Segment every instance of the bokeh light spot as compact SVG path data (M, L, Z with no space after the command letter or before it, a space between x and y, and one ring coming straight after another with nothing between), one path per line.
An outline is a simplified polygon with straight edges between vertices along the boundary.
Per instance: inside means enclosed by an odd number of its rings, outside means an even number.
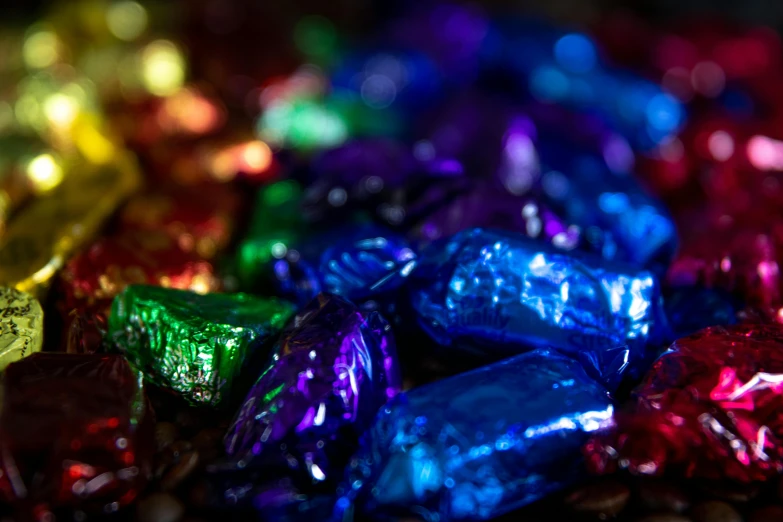
M562 67L568 71L575 73L586 73L593 69L596 65L597 61L596 50L592 41L582 34L572 33L559 38L554 47L555 58Z
M148 20L147 13L143 6L136 2L132 1L120 1L109 6L106 13L106 21L110 32L116 37L125 41L132 41L139 37L146 29Z

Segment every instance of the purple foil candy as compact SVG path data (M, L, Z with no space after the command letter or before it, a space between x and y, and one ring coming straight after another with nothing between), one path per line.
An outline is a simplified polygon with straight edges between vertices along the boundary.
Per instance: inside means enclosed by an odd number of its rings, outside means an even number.
M401 386L395 347L390 326L377 312L363 314L355 305L335 295L320 294L292 320L276 346L272 361L248 394L225 438L226 451L238 468L263 466L269 477L290 476L296 487L305 492L318 484L338 480L351 454L357 447L359 437L369 426L379 408L398 393Z
M532 197L516 196L486 183L477 183L474 189L456 198L439 209L412 230L411 236L422 246L445 237L449 237L463 230L477 227L502 229L519 232L529 237L541 239L563 250L571 250L581 244L580 228L567 224L538 200Z

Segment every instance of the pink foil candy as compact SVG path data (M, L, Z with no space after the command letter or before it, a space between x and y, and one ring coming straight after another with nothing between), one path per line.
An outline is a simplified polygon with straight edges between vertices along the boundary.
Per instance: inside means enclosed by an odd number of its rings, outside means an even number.
M588 466L594 473L609 473L620 467L637 474L656 475L667 473L709 479L728 479L743 482L764 480L783 472L783 326L772 324L744 324L727 327L711 327L677 341L657 361L635 392L630 404L615 415L617 428L612 434L592 439L585 447Z

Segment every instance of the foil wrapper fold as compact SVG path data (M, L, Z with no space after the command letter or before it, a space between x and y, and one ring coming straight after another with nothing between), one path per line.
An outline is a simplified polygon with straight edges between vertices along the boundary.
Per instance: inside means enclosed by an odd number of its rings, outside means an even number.
M272 268L277 294L303 305L309 302L319 293L324 292L341 296L358 303L368 299L379 299L388 298L397 291L415 264L416 255L404 237L382 227L371 225L358 225L338 228L329 232L308 237L289 251L284 258L272 262Z
M0 287L0 371L12 363L42 349L44 332L43 327L43 311L39 301L27 293L6 287Z
M246 397L225 437L226 452L237 469L260 468L269 483L274 478L288 477L299 490L307 492L321 484L336 485L352 453L357 449L359 437L371 424L379 408L400 391L401 381L391 326L376 312L364 314L353 304L339 296L320 294L296 315L284 331L274 350L271 362ZM254 500L257 509L266 508L272 505L260 493ZM237 486L226 492L226 498L237 495L235 490L245 488Z
M56 509L69 509L102 516L113 513L134 501L151 475L151 460L154 442L152 413L147 405L141 378L121 355L88 355L37 353L9 365L3 375L2 412L0 416L0 499L14 508L21 520L55 519Z
M272 343L294 311L294 306L284 300L257 297L244 294L212 294L202 295L187 291L140 285L130 285L115 298L108 322L108 339L118 349L127 356L131 363L142 372L147 380L163 388L174 392L192 404L219 407L225 405L240 374L264 346Z
M635 267L609 262L596 257L562 252L549 245L513 233L473 228L432 246L420 258L419 264L410 277L412 303L420 324L439 345L451 351L468 352L485 360L497 359L539 347L551 347L573 356L583 362L590 373L612 389L625 377L642 373L657 354L658 345L666 329L658 283L653 274Z
M462 520L489 519L534 501L579 479L585 472L579 449L591 434L607 429L611 424L613 408L603 387L587 375L578 363L553 351L540 349L400 394L382 409L362 443L362 448L352 460L336 506L337 515L353 510L372 517L416 515L426 520Z
M783 471L783 425L780 413L783 409L783 328L776 324L742 324L711 327L677 341L658 360L633 394L633 400L615 415L616 429L609 434L595 437L584 446L590 469L599 473L610 472L620 467L641 475L669 475L747 482L771 479Z

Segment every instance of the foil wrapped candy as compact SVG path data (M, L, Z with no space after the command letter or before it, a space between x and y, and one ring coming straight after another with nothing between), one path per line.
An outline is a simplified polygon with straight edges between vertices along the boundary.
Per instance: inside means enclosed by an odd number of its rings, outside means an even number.
M579 450L591 433L601 432L611 426L613 408L603 387L585 374L578 362L552 351L540 349L402 393L382 408L373 426L362 441L362 448L351 461L336 506L336 517L346 520L352 511L373 516L414 514L427 520L464 520L489 519L536 500L579 479L585 471Z
M290 322L276 346L270 364L249 392L226 435L225 444L230 463L212 471L229 471L223 500L236 502L253 493L255 508L266 508L273 502L268 491L286 491L289 487L253 488L250 484L260 482L250 474L244 483L230 470L260 470L262 479L273 476L290 479L292 487L306 492L325 484L336 485L350 456L356 449L359 437L369 426L379 408L400 391L401 381L391 328L377 312L362 313L355 305L338 296L321 293Z
M218 407L224 406L233 398L232 393L242 372L255 365L259 358L268 354L263 345L270 346L294 310L293 304L274 298L264 298L243 294L212 294L202 295L187 291L142 285L130 285L115 298L109 318L107 338L115 347L123 352L135 367L142 371L147 380L179 395L191 404Z
M640 374L655 357L658 345L666 335L666 321L663 313L658 282L652 273L630 266L613 264L596 257L561 252L551 246L513 233L473 228L432 247L422 254L417 267L410 276L412 306L418 314L419 325L441 346L452 354L465 353L478 357L483 361L502 358L538 347L551 347L572 355L584 363L591 374L610 388L616 387L626 375Z
M677 341L658 360L634 393L632 403L615 414L616 428L612 433L593 438L584 449L590 469L599 473L610 472L621 466L636 474L653 475L669 474L710 479L727 479L742 482L759 481L771 478L783 471L783 427L780 416L783 405L783 327L776 324L741 324L711 327Z

